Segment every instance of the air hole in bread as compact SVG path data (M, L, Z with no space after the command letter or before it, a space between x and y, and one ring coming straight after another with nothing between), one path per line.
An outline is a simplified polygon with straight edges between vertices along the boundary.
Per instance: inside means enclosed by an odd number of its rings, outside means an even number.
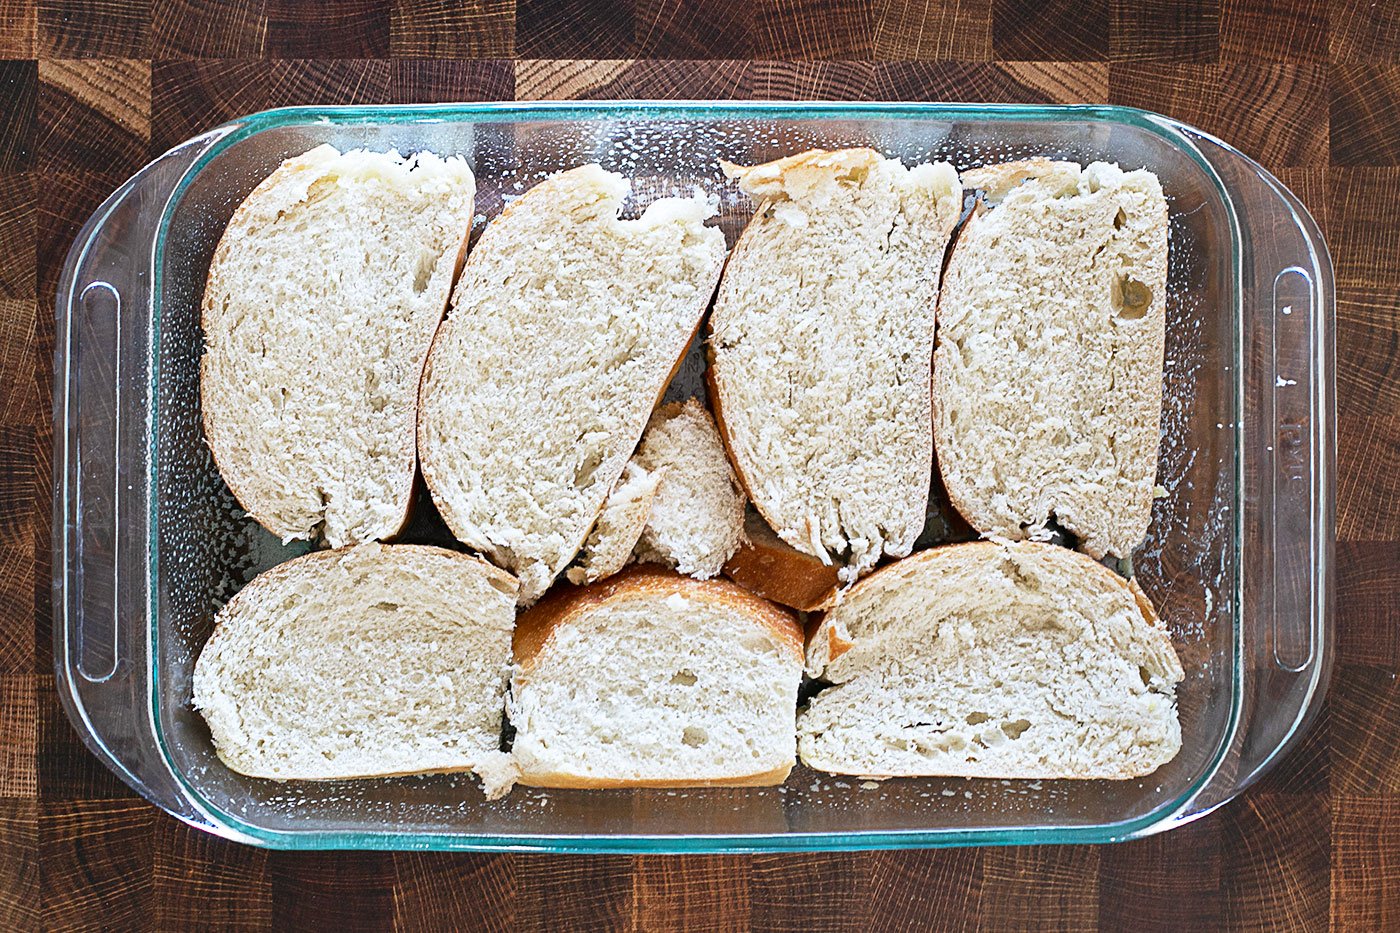
M670 681L673 685L688 686L692 686L697 682L697 678L695 674L688 670L681 670L673 674Z
M1139 665L1138 670L1139 675L1144 686L1149 686L1152 681L1152 673L1147 667Z
M685 745L693 748L697 748L705 744L708 740L708 734L704 729L693 726L688 726L683 730L682 737L682 741Z
M439 256L433 251L425 251L420 254L417 266L413 286L414 293L421 293L425 291L432 278Z
M1112 298L1114 309L1119 318L1134 320L1143 318L1152 302L1152 290L1145 284L1125 275L1119 275L1115 281Z
M1006 722L1002 724L1001 729L1009 738L1014 740L1019 738L1025 731L1029 729L1031 724L1028 720L1022 719Z
M990 717L987 713L979 711L974 711L965 718L968 725L977 725L987 721Z
M382 601L374 604L373 607L376 611L392 612L396 612L401 608L399 604L391 601Z
M1120 207L1116 213L1113 222L1114 229L1122 229L1125 225L1127 221L1127 216L1125 210Z

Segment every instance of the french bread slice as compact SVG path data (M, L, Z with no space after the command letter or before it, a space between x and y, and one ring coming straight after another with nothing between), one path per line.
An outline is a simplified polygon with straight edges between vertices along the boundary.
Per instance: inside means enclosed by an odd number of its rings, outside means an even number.
M928 387L934 334L934 307L943 255L962 206L962 192L956 171L944 162L908 168L869 149L815 150L754 167L723 166L758 204L728 263L712 315L709 343L712 400L740 481L766 522L790 545L841 567L843 580L852 580L882 557L907 555L922 527L930 487L932 434Z
M576 563L565 571L567 579L578 586L593 583L619 572L630 560L651 514L658 490L666 471L664 467L651 472L639 466L634 458L625 467L623 475L607 498L598 520L578 556Z
M218 756L233 770L249 776L282 780L325 780L471 770L479 776L489 797L505 794L515 776L510 756L499 749L517 584L514 578L478 558L430 546L368 544L313 553L290 560L256 577L217 613L215 631L197 660L193 678L193 701L209 725Z
M1151 172L1037 159L965 172L964 184L985 190L994 206L971 215L951 252L938 305L938 338L934 361L935 446L950 501L979 532L1015 539L1047 539L1054 523L1076 535L1089 555L1127 557L1146 537L1156 476L1162 392L1169 214L1158 179Z
M460 156L444 159L425 151L409 157L358 150L344 153L324 144L283 163L237 207L214 253L202 302L205 351L200 365L204 430L220 472L245 511L284 541L319 536L333 546L391 537L406 522L413 488L418 386L424 362L466 249L475 193L474 175Z
M636 548L638 560L662 564L700 580L716 576L743 539L745 499L727 457L713 418L700 401L693 398L685 402L666 405L654 412L633 461L645 469L664 473Z
M705 197L658 199L636 220L618 219L630 183L594 164L554 175L524 193L489 224L466 262L449 313L434 342L423 379L418 433L423 475L445 522L459 539L520 578L522 604L536 600L581 548L697 327L716 284L726 249L722 232L703 223L716 209Z
M514 636L515 666L507 709L516 732L513 750L523 783L536 786L587 788L781 784L795 761L794 717L802 669L802 633L791 615L724 580L701 581L641 564L588 588L559 590L519 617Z
M1073 778L1126 779L1150 773L1176 756L1182 740L1173 692L1184 675L1169 635L1141 589L1079 552L1041 543L982 541L929 549L882 569L853 587L812 633L806 653L808 674L830 682L798 717L799 752L804 764L823 771L877 777L924 775L1040 779Z

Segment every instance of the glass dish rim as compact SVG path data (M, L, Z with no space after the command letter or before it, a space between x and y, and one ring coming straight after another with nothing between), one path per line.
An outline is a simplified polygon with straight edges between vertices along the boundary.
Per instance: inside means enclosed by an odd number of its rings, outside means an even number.
M266 848L284 850L394 850L654 854L861 850L1033 844L1102 844L1143 837L1180 820L1192 800L1216 775L1239 729L1243 708L1243 622L1237 610L1243 605L1243 511L1244 489L1242 238L1234 203L1218 173L1183 131L1187 125L1147 110L1106 104L1040 105L913 102L702 101L621 100L617 101L552 101L300 106L271 109L233 119L200 135L215 139L185 171L162 209L152 252L148 399L148 446L146 594L150 717L158 749L171 773L207 826L182 818L201 829ZM1157 135L1184 152L1205 173L1225 208L1231 243L1230 304L1237 323L1233 333L1233 381L1235 481L1231 505L1231 531L1237 562L1231 589L1236 610L1230 642L1233 686L1225 729L1202 772L1173 799L1129 820L1069 827L1025 826L953 830L928 829L742 834L542 834L524 835L347 830L289 831L259 828L212 803L174 762L159 716L160 660L153 647L159 638L159 352L161 329L162 259L173 215L196 176L223 151L256 134L299 122L343 125L374 123L402 124L488 118L505 122L601 118L750 119L766 117L789 119L853 117L1008 120L1078 120L1132 125ZM1235 148L1191 127L1231 151Z

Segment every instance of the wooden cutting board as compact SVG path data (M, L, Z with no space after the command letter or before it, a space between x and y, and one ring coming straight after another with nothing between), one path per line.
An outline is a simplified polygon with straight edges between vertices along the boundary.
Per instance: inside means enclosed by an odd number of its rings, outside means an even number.
M915 926L1058 929L1400 929L1400 198L1400 4L1389 0L766 0L350 0L0 0L0 620L0 930L94 926L174 929L578 928L858 930ZM398 854L268 854L194 832L142 802L86 752L60 712L52 678L50 583L51 372L55 278L75 233L100 200L151 157L200 130L242 113L288 104L512 99L517 97L819 98L1118 103L1161 111L1217 133L1258 159L1298 193L1326 229L1337 269L1339 658L1326 711L1307 739L1276 772L1220 813L1170 834L1119 846L677 858Z

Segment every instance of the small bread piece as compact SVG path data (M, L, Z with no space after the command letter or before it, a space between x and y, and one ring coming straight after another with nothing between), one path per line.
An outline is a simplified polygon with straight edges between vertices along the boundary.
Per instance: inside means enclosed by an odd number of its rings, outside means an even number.
M617 215L631 186L622 176L588 165L555 175L528 190L489 224L467 260L449 313L436 338L424 376L418 434L423 476L447 525L461 541L521 578L521 603L535 601L581 548L696 330L716 283L725 253L724 234L703 222L715 212L713 201L700 196L654 200L638 220L620 220Z
M840 585L837 566L823 563L817 557L797 550L780 539L755 511L749 511L745 517L744 532L745 540L724 566L724 575L759 596L804 612L818 611L831 607Z
M489 797L505 794L514 778L513 763L499 748L517 583L513 577L477 558L432 546L368 544L338 550L314 552L288 561L256 577L218 612L215 631L198 659L193 676L193 701L208 723L218 755L231 769L248 776L281 780L324 780L470 770L479 774Z
M592 583L619 572L629 561L651 513L659 486L666 471L664 467L651 473L636 464L635 459L626 465L623 475L608 497L598 520L579 555L576 565L566 571L567 580L577 585Z
M1041 779L1072 778L1126 779L1150 773L1177 755L1182 740L1173 691L1184 675L1169 636L1141 589L1081 553L1052 545L985 541L934 548L882 569L851 589L814 631L807 647L807 673L831 682L798 717L799 751L805 765L829 772L883 777L924 775Z
M701 581L652 567L636 566L591 587L557 591L519 618L514 637L515 666L508 706L516 734L513 750L524 784L547 787L665 787L781 784L795 761L794 717L802 666L802 634L792 615L724 580Z
M655 411L633 460L645 469L665 472L636 550L638 560L659 563L700 580L715 577L739 546L743 536L745 499L726 454L713 417L697 399L670 404Z
M462 158L337 150L327 144L284 162L237 207L213 255L202 305L205 352L200 365L204 431L221 474L244 509L264 527L286 540L320 536L332 546L392 537L406 522L413 489L418 386L426 356L466 248L475 192L473 174Z
M979 532L1015 539L1047 539L1052 520L1081 539L1081 548L1094 557L1130 555L1147 534L1156 475L1162 391L1169 213L1157 177L1146 170L1127 172L1103 162L1088 166L1038 159L966 172L963 183L987 190L994 207L972 214L953 247L940 296L934 372L935 446L950 501Z
M869 149L816 150L755 167L724 166L758 205L726 268L712 317L710 339L712 400L742 486L769 525L789 544L826 562L843 564L842 580L852 580L884 555L908 555L923 524L931 476L932 432L928 387L934 334L934 307L943 255L962 206L962 194L956 171L945 162L908 168Z

